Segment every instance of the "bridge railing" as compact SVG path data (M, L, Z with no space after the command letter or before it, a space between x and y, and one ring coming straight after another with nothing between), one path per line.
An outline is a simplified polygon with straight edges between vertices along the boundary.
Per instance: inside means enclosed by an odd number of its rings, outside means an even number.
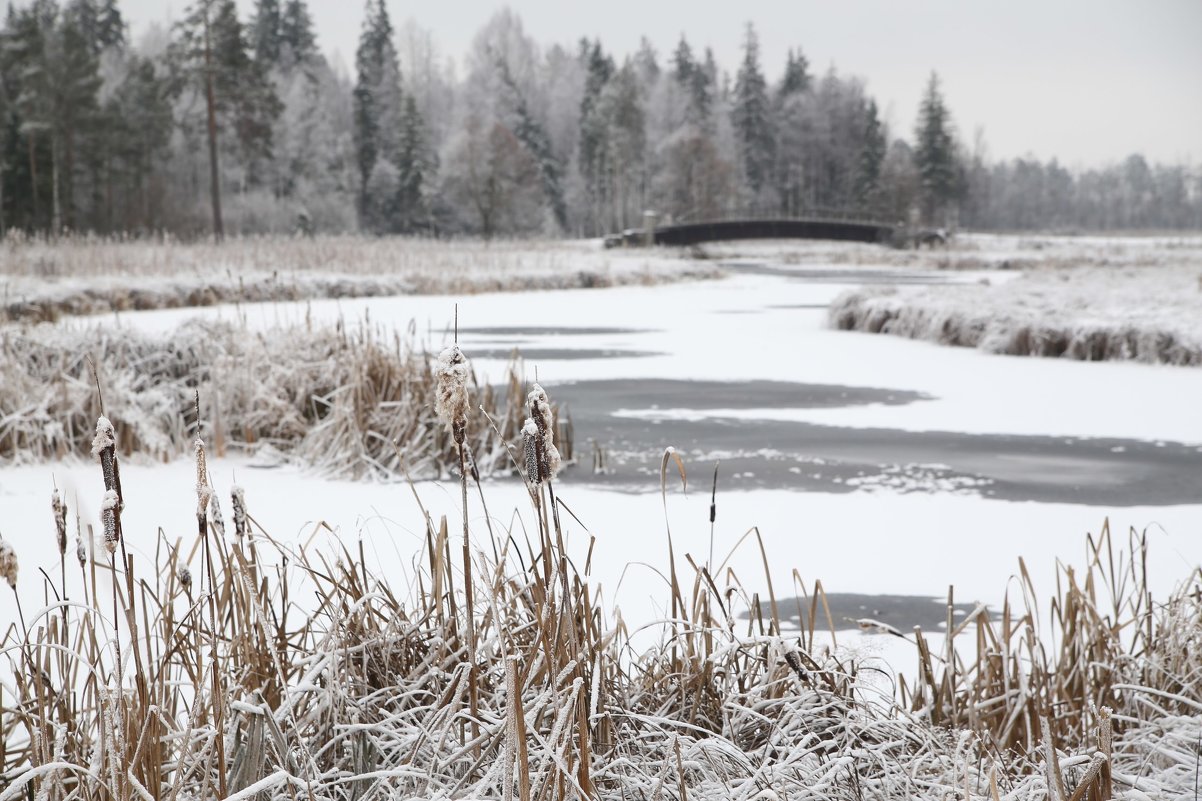
M776 208L745 207L713 211L694 210L672 217L661 217L657 222L658 228L680 225L701 224L749 220L775 220L790 221L805 220L860 223L868 225L889 226L896 226L898 221L885 219L883 215L862 209L843 209L820 207L810 207L794 210L783 210Z

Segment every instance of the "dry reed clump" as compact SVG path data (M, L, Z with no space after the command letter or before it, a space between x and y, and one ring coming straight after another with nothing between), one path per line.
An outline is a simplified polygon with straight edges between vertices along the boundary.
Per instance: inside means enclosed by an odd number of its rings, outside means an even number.
M330 555L284 545L259 527L256 537L224 536L200 501L194 538L171 540L160 530L153 563L140 563L123 551L111 560L81 561L78 574L46 581L47 606L6 633L0 647L15 668L0 700L0 799L273 799L515 798L522 799L857 799L872 798L1081 799L1183 797L1196 781L1197 737L1202 728L1202 574L1160 606L1152 603L1141 580L1145 542L1134 540L1129 560L1115 559L1108 532L1090 542L1091 562L1081 576L1065 567L1051 610L1055 631L1042 635L1030 583L1022 569L1025 613L1005 607L997 620L975 614L976 657L954 648L969 622L952 629L943 658L917 634L920 684L903 688L900 706L853 662L840 662L815 646L814 627L791 636L781 632L770 580L766 599L747 591L727 566L693 562L679 573L668 533L670 618L637 634L606 620L589 569L569 559L551 480L529 475L535 524L528 530L473 532L456 558L447 521L425 520L426 545L407 588L369 570L362 546ZM201 446L197 451L198 493L209 492ZM669 449L660 470L665 495L667 466L678 456ZM816 587L810 621L822 601Z
M10 233L0 244L0 321L52 321L62 316L238 303L419 294L471 294L483 292L588 288L720 277L720 268L687 259L672 250L621 256L585 243L541 241L477 241L324 236L314 238L262 237L232 238L218 245L210 242L181 243L168 237L130 240L77 236L49 240Z
M46 327L0 330L0 461L38 461L78 454L93 438L92 424L101 412L91 365L100 379L107 416L115 424L121 452L165 460L188 452L196 431L195 393L202 393L208 410L204 433L219 448L232 447L294 459L332 476L391 478L408 472L416 478L443 475L459 462L456 445L437 423L431 359L410 343L363 326L357 329L279 329L256 333L225 323L190 322L165 337L104 328L74 331ZM473 425L468 450L481 471L507 470L506 443L519 441L524 397L516 361L503 387L479 386L467 367L475 402L464 411ZM557 428L570 443L570 425L556 417ZM499 423L495 430L486 424L481 406Z
M984 295L989 288L942 287L911 294L888 290L855 290L843 293L829 306L828 321L834 329L894 335L952 346L978 348L995 354L1063 358L1087 361L1119 360L1182 366L1202 366L1202 330L1189 329L1194 319L1183 309L1182 316L1171 312L1153 299L1143 300L1146 314L1136 319L1122 316L1107 317L1103 309L1050 308L1036 298L1034 308L1020 299L992 306ZM1141 302L1138 293L1128 301L1138 308Z

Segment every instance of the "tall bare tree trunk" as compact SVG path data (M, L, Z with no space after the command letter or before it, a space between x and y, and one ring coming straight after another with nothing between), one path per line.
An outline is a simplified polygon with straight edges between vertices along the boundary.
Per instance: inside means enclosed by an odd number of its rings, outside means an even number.
M39 211L39 201L37 167L36 152L34 137L31 130L28 137L28 154L31 173L32 205L32 219L30 228L35 229L38 223Z
M52 133L51 138L52 215L51 232L56 236L61 233L62 221L59 186L59 169L56 137Z
M210 188L214 236L219 241L223 239L224 233L221 206L215 100L208 9L206 5L204 16L204 37L205 81L210 172Z

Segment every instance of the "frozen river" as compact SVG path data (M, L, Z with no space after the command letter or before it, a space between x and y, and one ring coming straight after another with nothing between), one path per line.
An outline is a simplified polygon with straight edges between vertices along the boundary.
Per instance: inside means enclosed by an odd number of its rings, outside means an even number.
M586 527L572 521L574 547L586 548L588 533L597 537L593 573L627 617L654 614L666 595L655 572L631 562L666 563L658 471L663 448L672 444L685 455L691 488L669 495L668 510L678 551L720 561L752 526L760 527L779 596L791 595L797 578L833 592L940 597L954 584L959 599L998 603L1022 555L1043 587L1050 587L1055 558L1081 563L1086 532L1096 532L1108 517L1116 533L1147 528L1152 544L1154 585L1164 592L1202 560L1202 369L1004 357L889 337L833 331L826 327L826 306L840 291L863 283L977 281L982 274L829 267L803 268L743 261L726 280L661 286L449 297L415 296L121 314L118 324L164 332L189 317L244 319L254 329L287 322L361 320L406 331L414 320L419 343L436 350L449 340L455 302L459 303L460 343L481 375L500 380L512 348L526 355L526 372L572 411L579 464L562 476L559 492ZM241 458L209 464L222 494L236 474L258 519L271 522L276 536L309 535L322 520L346 538L364 536L380 563L408 565L423 543L421 518L408 488L326 481L293 468L259 469ZM126 530L194 531L188 464L122 468L129 497ZM0 520L19 520L46 506L52 467L6 469L0 482ZM514 482L492 482L490 513L507 527L524 501ZM457 516L458 488L429 481L418 488L431 512ZM759 551L744 542L729 562L746 586L763 584ZM90 465L54 466L59 486L95 488ZM719 459L718 521L711 543L708 517L710 476ZM593 474L590 439L607 455L609 472ZM903 628L924 620L900 606L895 623ZM469 509L479 528L483 509ZM80 490L87 503L100 494Z

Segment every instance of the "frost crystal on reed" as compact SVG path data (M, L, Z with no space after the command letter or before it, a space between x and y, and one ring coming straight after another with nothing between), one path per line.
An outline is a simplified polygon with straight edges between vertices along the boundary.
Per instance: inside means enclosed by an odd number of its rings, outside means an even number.
M468 402L467 389L469 370L467 359L456 344L441 351L435 366L436 387L435 412L452 433L456 442L461 444L464 440Z

